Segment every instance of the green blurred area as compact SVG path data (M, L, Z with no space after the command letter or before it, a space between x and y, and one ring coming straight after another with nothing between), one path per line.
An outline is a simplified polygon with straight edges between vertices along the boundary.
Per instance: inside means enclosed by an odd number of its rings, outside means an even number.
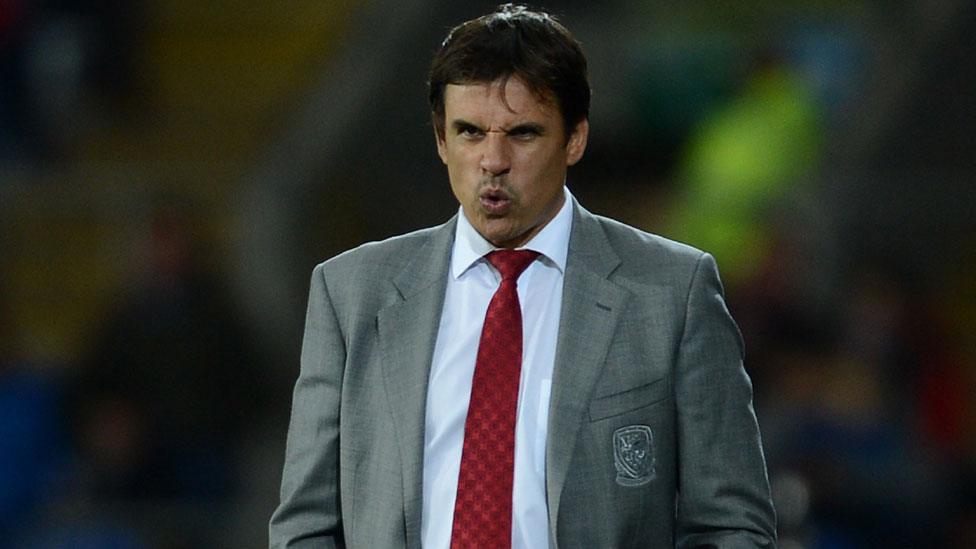
M680 197L676 202L669 232L677 238L709 251L715 256L726 278L734 284L754 276L770 250L771 213L787 193L796 192L799 186L807 185L822 153L822 119L812 93L800 78L785 67L762 68L751 76L736 96L703 121L691 134L679 168L681 186Z

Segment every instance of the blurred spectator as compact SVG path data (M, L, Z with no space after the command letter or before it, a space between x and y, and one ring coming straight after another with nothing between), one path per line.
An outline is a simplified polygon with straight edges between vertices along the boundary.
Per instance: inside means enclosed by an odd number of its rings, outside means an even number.
M954 508L949 487L960 481L954 469L944 469L945 461L919 432L921 403L910 387L923 387L926 380L920 376L929 357L912 345L910 293L887 274L874 270L858 270L849 277L851 283L841 291L836 303L840 304L829 317L810 317L802 309L759 323L763 326L777 325L776 336L765 338L761 366L768 388L760 405L774 478L789 472L804 490L780 490L784 509L796 509L797 492L809 499L808 513L783 524L781 534L787 539L800 539L805 547L946 547L950 536L947 519Z
M115 0L51 0L36 2L4 0L0 2L0 152L0 164L61 155L80 138L115 118L132 112L141 101L140 84L134 56L141 18L140 3Z
M194 230L197 224L185 210L166 203L153 216L149 241L148 266L144 277L130 293L120 296L117 308L100 326L79 388L78 441L95 495L112 500L224 501L237 486L235 450L252 419L262 412L266 401L259 368L262 364L247 333L214 276L207 271L205 259L193 245L201 240Z
M20 365L4 361L0 366L0 540L8 540L23 529L25 524L31 522L57 492L67 477L66 433L60 409L62 392L56 383ZM6 547L5 542L0 541L0 547Z
M32 523L48 501L60 493L68 474L67 432L62 413L63 392L59 382L44 375L36 366L28 364L17 350L17 338L5 298L5 288L0 283L0 548L12 547L7 543Z
M28 104L26 76L23 65L24 42L28 17L28 3L17 0L0 0L0 169L8 162L13 162L29 152L31 138L29 120L27 114Z
M714 253L726 279L734 284L754 275L755 268L768 253L770 244L767 239L769 211L787 192L801 183L815 165L821 151L821 114L811 87L793 68L773 57L759 63L737 97L705 119L690 137L680 175L684 186L673 215L671 235Z

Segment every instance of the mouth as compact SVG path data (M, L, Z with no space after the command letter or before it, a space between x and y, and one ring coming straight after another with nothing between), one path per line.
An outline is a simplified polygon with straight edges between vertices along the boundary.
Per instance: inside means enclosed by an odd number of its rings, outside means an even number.
M483 209L488 215L495 216L505 215L512 208L512 199L503 189L484 189L479 196L480 203Z

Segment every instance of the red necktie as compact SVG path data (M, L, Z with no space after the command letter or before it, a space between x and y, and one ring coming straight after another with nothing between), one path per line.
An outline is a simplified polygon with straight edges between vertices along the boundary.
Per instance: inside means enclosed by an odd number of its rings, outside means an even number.
M497 250L485 257L501 274L502 280L491 300L486 315L479 345L465 427L462 455L454 514L451 549L511 548L512 500L516 415L522 356L522 320L517 290L517 278L539 254L525 250Z

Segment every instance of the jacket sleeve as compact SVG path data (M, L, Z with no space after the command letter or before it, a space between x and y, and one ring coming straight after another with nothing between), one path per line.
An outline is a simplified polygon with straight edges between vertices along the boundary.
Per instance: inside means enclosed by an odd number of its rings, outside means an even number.
M752 404L752 386L743 364L743 345L740 333L726 307L715 261L709 254L702 254L699 258L689 289L675 375L678 431L678 493L676 543L677 548L711 548L718 549L776 547L775 518L757 422Z
M313 270L301 356L300 373L294 391L280 494L281 502L271 518L269 528L270 548L277 549L342 547L342 520L339 492L339 421L341 392L346 352L337 317L326 283L323 264Z

